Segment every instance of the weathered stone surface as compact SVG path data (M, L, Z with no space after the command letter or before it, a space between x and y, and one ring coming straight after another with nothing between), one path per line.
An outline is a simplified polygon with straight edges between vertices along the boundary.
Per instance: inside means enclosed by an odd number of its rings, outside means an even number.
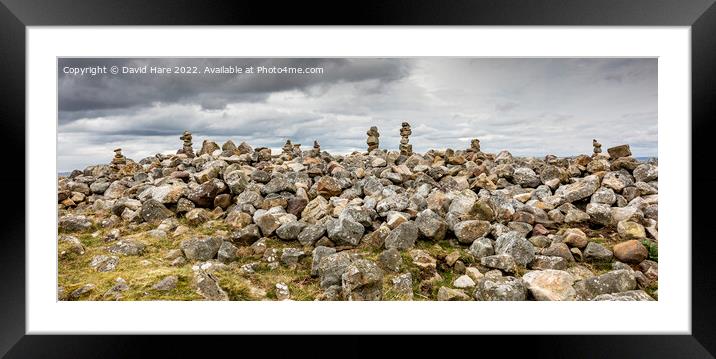
M489 232L490 228L490 222L486 221L478 220L469 220L463 222L457 223L454 227L454 232L459 242L467 244L473 243L472 242L477 239L483 237Z
M576 297L576 292L573 287L574 279L569 273L561 270L545 269L547 270L537 270L526 273L522 278L526 284L530 292L535 299L541 301L557 301L574 300Z
M329 219L326 223L326 231L329 238L339 245L346 245L355 246L359 244L365 229L361 224L349 217L344 217L337 219Z
M589 261L601 262L605 262L610 261L613 257L613 253L602 245L595 242L589 242L586 247L583 253L585 259Z
M615 146L607 149L609 155L612 160L617 159L622 157L626 157L631 156L631 153L629 145L625 144L623 145Z
M430 209L426 209L418 214L415 220L415 222L422 236L434 240L440 240L444 239L448 228L447 222L443 219L435 212Z
M640 241L636 240L629 240L624 242L619 243L613 246L614 256L620 261L626 263L632 263L636 264L641 262L648 257L648 251Z
M73 232L86 230L92 227L92 221L85 216L81 215L67 215L59 218L58 225L59 229L69 232Z
M509 232L498 237L495 243L495 253L500 254L507 254L514 258L515 262L521 266L525 266L533 260L535 255L535 248L531 243L522 237L516 232Z
M383 272L375 262L363 259L359 259L352 262L341 276L343 295L346 300L353 301L373 301L382 299L382 288Z
M490 256L494 254L494 250L493 243L490 239L482 237L484 238L479 238L472 242L469 248L469 253L473 255L475 259L479 259L483 257Z
M483 301L522 301L527 300L527 287L522 279L509 276L507 277L491 277L485 276L477 282L476 288L473 296L476 300Z
M470 297L461 290L449 288L444 286L439 288L437 296L437 301L469 301Z
M190 260L197 260L204 261L212 259L216 256L223 241L221 239L214 237L210 237L206 238L192 238L181 242L180 247L184 253L185 256Z
M615 270L604 274L579 281L574 284L578 299L588 300L602 294L609 294L623 292L635 289L636 287L636 280L633 271L625 270Z
M389 235L385 239L385 245L386 249L395 248L399 250L404 250L412 248L417 240L419 231L417 225L413 222L408 221L401 224L395 229L391 231Z
M577 182L559 187L556 194L560 195L568 202L572 202L589 197L599 188L600 184L599 176L591 175L581 179Z

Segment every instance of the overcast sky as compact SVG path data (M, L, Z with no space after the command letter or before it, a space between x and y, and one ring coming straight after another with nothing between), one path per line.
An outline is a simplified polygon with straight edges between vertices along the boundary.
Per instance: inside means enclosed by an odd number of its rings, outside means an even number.
M592 138L597 138L605 148L624 143L630 143L634 156L657 156L657 59L651 59L433 58L381 59L58 59L59 90L58 171L68 171L111 161L114 148L121 147L126 156L135 160L158 153L174 153L181 147L180 134L187 129L194 134L194 148L198 151L204 138L222 144L230 138L237 144L244 140L254 147L265 146L278 150L288 138L308 150L316 138L326 151L342 153L366 149L366 131L371 126L379 126L380 148L398 149L400 122L411 123L413 151L423 152L431 148L467 149L471 138L480 138L483 151L494 152L506 149L515 155L536 156L590 154ZM96 66L140 67L145 66L196 66L201 73L206 66L256 66L323 67L323 74L127 74L81 75L65 74L66 69Z

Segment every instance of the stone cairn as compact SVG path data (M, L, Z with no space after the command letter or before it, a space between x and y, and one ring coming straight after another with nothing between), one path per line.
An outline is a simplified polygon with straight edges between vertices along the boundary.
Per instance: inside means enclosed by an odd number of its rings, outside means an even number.
M368 146L368 152L378 149L379 145L379 137L380 135L376 126L372 126L366 133L368 137L366 142Z
M598 154L602 153L601 144L595 139L593 139L593 156L597 156Z
M293 158L298 158L302 157L302 152L300 148L301 144L293 144L292 154Z
M191 132L185 130L183 134L179 139L183 141L183 148L176 152L179 154L183 153L184 154L191 158L195 157L194 151L192 145L193 145L192 140L192 136Z
M477 153L481 152L480 145L480 140L475 138L471 140L470 148L468 151Z
M291 160L293 157L293 149L294 149L293 145L290 140L286 140L286 141L282 148L282 157L286 159L287 160Z
M114 150L115 154L113 159L111 163L114 165L121 165L126 164L126 158L122 155L121 150L122 152L121 148L117 148L115 149Z
M312 154L311 152L312 157L319 157L321 151L319 142L316 140L314 140Z
M400 154L406 156L412 156L412 145L409 144L409 137L412 132L409 123L403 122L401 126L400 133L401 138L400 143L399 150L400 148Z

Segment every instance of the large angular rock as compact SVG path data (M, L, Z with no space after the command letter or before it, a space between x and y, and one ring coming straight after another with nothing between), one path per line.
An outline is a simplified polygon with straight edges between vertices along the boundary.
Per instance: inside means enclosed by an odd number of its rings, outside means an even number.
M59 218L58 225L59 229L69 232L81 231L86 230L92 227L92 221L84 215L67 215Z
M486 276L478 280L474 294L474 299L481 301L525 301L527 298L527 289L523 279L509 276L507 277L490 277Z
M589 278L576 282L574 285L577 295L577 299L591 299L602 294L609 294L623 292L635 289L636 287L636 279L633 271L621 269L620 270L616 270L597 276Z
M149 199L143 203L141 208L140 215L144 221L149 222L160 221L174 216L173 212L165 207L162 203L155 199Z
M525 167L519 167L514 170L513 177L514 182L524 188L534 188L540 185L541 181L539 177L531 168Z
M382 299L382 290L383 272L376 263L365 259L359 259L352 262L341 276L343 293L345 299L351 301L374 301Z
M316 191L318 195L328 198L340 195L342 191L342 187L338 181L332 177L328 176L322 176L316 183Z
M641 164L633 170L633 176L637 182L648 182L656 180L658 177L658 167L651 164Z
M318 240L325 234L326 230L324 225L307 225L302 229L297 238L300 243L305 246L311 246L315 244L317 240Z
M426 209L423 211L419 212L415 220L415 222L422 236L434 240L440 240L444 239L448 228L447 222L435 212L430 209Z
M352 261L350 254L344 251L323 256L320 260L318 267L318 274L321 288L327 288L334 285L341 285L342 277L350 265Z
M297 240L300 234L307 225L306 223L298 221L292 221L282 224L277 230L276 228L276 233L279 238L285 240Z
M224 179L232 195L239 195L245 190L249 183L249 179L247 175L239 170L235 170L225 175Z
M535 255L535 248L531 243L521 236L516 232L512 231L498 237L495 243L495 253L500 254L506 254L512 256L519 265L525 266L533 260Z
M301 214L301 218L308 223L315 224L320 220L328 215L329 205L328 201L322 196L318 196L310 201L303 210Z
M556 194L562 196L566 202L574 202L591 196L600 186L600 179L595 175L589 175L572 184L562 186L557 189Z
M511 255L505 254L497 254L499 255L494 255L482 257L480 260L481 265L485 266L485 267L498 269L508 273L515 273L517 268L517 264L515 260Z
M206 238L193 238L186 240L184 240L179 244L186 258L190 260L195 260L206 261L215 258L223 241L220 238L212 237Z
M226 186L222 181L215 179L210 181L203 183L193 190L189 191L187 195L187 198L194 203L197 207L208 208L213 206L215 197L222 193L226 190Z
M585 249L583 253L584 258L589 261L602 262L607 262L611 260L614 254L608 249L602 245L595 242L589 242Z
M145 243L132 239L123 239L116 242L107 249L110 253L119 254L127 256L138 256L143 255L146 248Z
M390 233L385 239L385 248L387 249L394 248L400 250L404 250L413 248L418 237L419 231L418 226L413 222L409 221L401 224L393 230Z
M326 231L329 238L339 245L346 245L355 246L359 244L365 229L361 224L349 217L345 217L337 219L331 219L326 222Z
M632 155L628 144L624 144L624 145L615 146L607 149L608 152L611 159L614 160L623 157L627 157Z
M470 244L475 240L479 238L484 237L490 230L490 222L486 221L478 220L469 220L457 223L454 227L454 231L455 235L460 243Z
M474 259L479 259L483 257L490 256L494 254L494 249L492 240L482 237L484 238L479 238L472 242L468 250L470 254L471 254L476 258Z
M575 300L576 296L576 292L573 286L574 280L573 276L565 271L549 269L545 270L537 270L526 273L522 278L526 284L530 292L535 299L539 301L556 301Z
M312 277L318 276L319 272L319 265L322 258L336 253L336 249L334 248L322 246L318 246L313 250L312 254L311 273L310 271Z

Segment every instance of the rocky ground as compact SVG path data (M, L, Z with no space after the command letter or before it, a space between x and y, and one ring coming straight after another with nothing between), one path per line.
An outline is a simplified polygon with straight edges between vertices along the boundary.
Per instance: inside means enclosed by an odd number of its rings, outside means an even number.
M481 152L478 146L465 150L432 150L420 155L401 143L401 152L380 149L333 156L316 146L306 152L289 143L279 155L268 149L227 142L221 146L206 140L197 154L191 148L191 135L184 134L185 146L176 155L157 155L134 162L117 151L111 164L92 166L58 178L58 296L60 300L631 300L656 300L658 290L657 163L642 163L633 158L627 146L616 146L603 153L570 157L518 158L505 151L495 154Z

